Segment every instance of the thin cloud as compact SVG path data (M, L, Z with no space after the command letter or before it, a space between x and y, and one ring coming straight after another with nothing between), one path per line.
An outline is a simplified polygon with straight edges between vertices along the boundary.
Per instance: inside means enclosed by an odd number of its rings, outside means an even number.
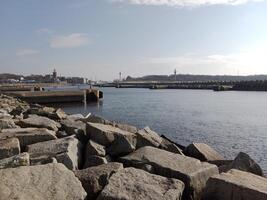
M251 2L262 2L267 0L110 0L113 2L119 2L132 4L137 5L144 5L163 6L182 7L193 7L209 5L238 5L245 4Z
M47 28L41 28L37 30L36 29L36 33L41 34L52 34L53 32L53 31Z
M19 49L16 53L16 55L20 57L29 56L35 55L39 53L39 51L32 49Z
M54 36L50 41L50 47L53 48L73 48L78 47L85 46L91 43L91 41L88 35L89 34L81 33L75 33L68 35Z

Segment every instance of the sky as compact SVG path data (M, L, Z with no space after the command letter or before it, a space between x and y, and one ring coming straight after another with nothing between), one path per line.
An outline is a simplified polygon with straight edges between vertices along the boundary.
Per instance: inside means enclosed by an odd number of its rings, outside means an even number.
M124 78L129 75L135 77L153 74L173 74L175 68L179 74L237 75L260 74L267 74L267 0L117 0L4 0L0 0L0 73L13 73L25 75L34 74L49 74L55 68L59 75L84 77L94 80L112 80L119 77L119 71Z

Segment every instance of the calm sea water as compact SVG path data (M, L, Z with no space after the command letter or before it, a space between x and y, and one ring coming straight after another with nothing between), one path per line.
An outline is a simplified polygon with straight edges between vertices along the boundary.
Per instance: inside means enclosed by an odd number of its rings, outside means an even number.
M81 104L75 104L63 105L63 109L69 113L80 113L87 114L90 112L104 117L108 119L129 123L140 128L148 126L160 134L164 134L180 144L187 145L193 142L203 142L209 144L228 159L232 159L241 151L246 152L259 163L266 173L267 171L267 92L216 92L205 90L160 90L138 89L125 89L103 88L104 98L100 103L88 104L86 108Z

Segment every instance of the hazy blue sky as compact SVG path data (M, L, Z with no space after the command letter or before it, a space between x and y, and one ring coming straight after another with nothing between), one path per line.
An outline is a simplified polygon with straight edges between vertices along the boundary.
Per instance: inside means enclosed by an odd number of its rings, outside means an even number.
M139 76L150 74L171 74L176 67L178 73L209 74L267 74L267 1L253 0L0 0L0 73L7 72L25 74L31 74L50 73L55 67L59 74L70 76L82 76L94 79L111 80L118 77L120 70L123 75Z

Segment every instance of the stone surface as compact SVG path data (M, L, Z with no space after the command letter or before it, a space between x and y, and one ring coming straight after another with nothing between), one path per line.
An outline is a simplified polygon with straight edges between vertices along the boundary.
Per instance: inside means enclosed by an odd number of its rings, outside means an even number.
M169 141L166 139L162 138L162 142L160 144L159 148L161 148L162 149L170 152L179 154L184 155L182 150L177 146L173 143Z
M24 167L20 167L15 169L6 169L0 170L0 199L3 200L18 200L16 199L25 200L33 199L44 200L85 200L86 194L80 182L71 171L67 169L64 165L58 163L56 164L52 164L33 166Z
M110 177L110 176L118 171L123 169L123 165L121 163L109 162L111 163L100 165L95 167L91 167L86 169L80 170L78 170L74 172L76 176L81 182L83 186L87 193L87 198L88 200L95 199L97 196L107 184Z
M46 128L50 130L59 131L57 130L61 127L60 123L57 122L46 117L44 117L36 115L29 115L29 117L25 119L19 121L18 124L19 126L23 128L32 127L42 128Z
M137 148L142 148L140 147L148 146L159 147L162 141L162 139L156 132L152 131L149 127L145 127L145 128L140 130L136 133L137 137Z
M108 184L102 191L96 200L133 200L137 199L148 200L182 200L182 195L184 188L184 184L180 181L175 179L167 178L160 176L151 174L142 170L133 168L127 168L119 171L110 177Z
M29 154L27 153L22 153L11 157L0 160L0 169L9 168L13 168L21 166L26 166L30 165ZM1 196L0 194L0 198L1 200ZM1 192L1 187L0 190Z
M91 140L89 140L86 146L85 153L86 157L88 157L92 155L103 156L107 155L106 154L106 151L104 146L97 143Z
M56 158L49 155L36 155L36 157L33 156L35 155L31 155L30 160L30 165L40 165L52 163L57 163L57 162Z
M78 169L81 164L82 152L82 145L79 141L79 140L72 136L63 138L60 139L43 142L38 143L30 145L27 146L27 151L30 155L30 158L35 158L41 156L46 156L55 157L56 159L59 163L63 163L66 167L72 170L74 170Z
M184 153L188 156L193 157L202 161L223 160L224 158L219 153L212 148L206 144L202 143L192 143L185 149Z
M16 155L20 153L20 147L19 140L16 138L6 138L8 139L0 140L0 159L2 159Z
M229 164L230 165L225 166L223 171L227 171L231 169L236 169L248 172L261 176L263 176L263 172L261 168L248 154L241 152L240 152L234 160L234 161Z
M137 133L138 130L137 127L127 124L119 123L115 123L113 122L115 127L119 128L126 131L133 133Z
M109 145L117 139L121 137L124 137L135 146L134 144L136 143L136 135L132 133L128 132L112 126L111 125L107 125L96 123L89 123L88 121L86 128L86 133L89 138L94 141L105 146L107 146Z
M179 179L185 183L185 197L187 200L191 199L195 199L200 200L201 196L203 190L209 177L213 175L218 174L218 170L217 166L208 163L202 162L196 159L173 153L150 146L146 146L141 148L130 154L126 156L119 158L119 161L123 163L125 167L130 166L139 168L143 168L145 164L151 165L153 168L155 174L161 175L167 177Z
M86 124L81 121L76 121L68 119L65 119L60 121L62 128L68 135L77 135L78 138L82 141L86 141L85 137L86 133Z
M115 157L120 156L126 155L134 151L135 149L135 145L132 141L125 137L118 137L107 149L107 153L110 155Z
M85 158L85 162L83 168L85 169L89 167L97 166L99 165L106 164L111 160L108 156L104 157L99 156L95 155L91 155L93 156L89 156Z
M0 120L0 130L3 129L5 129L18 128L18 127L14 122L12 119L3 118L1 119Z
M18 138L20 143L21 149L23 149L28 145L40 142L57 139L58 138L54 135L57 134L53 131L49 130L45 128L19 128L15 129L3 129L0 134L0 139L11 138L9 137L14 137Z
M208 180L205 192L204 200L267 200L267 179L253 174L233 169L228 172L220 174L221 175L216 175L212 177Z

